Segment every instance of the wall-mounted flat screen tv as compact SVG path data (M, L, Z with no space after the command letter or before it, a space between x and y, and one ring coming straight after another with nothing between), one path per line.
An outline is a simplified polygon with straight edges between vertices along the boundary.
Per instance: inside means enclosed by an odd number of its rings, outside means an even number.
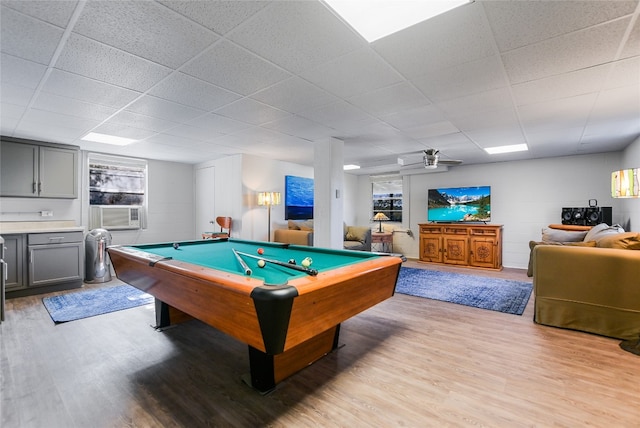
M313 219L314 191L314 180L310 178L286 175L285 178L285 220L300 220Z
M491 190L490 186L479 186L475 187L458 187L429 189L428 195L427 218L429 222L489 222L491 218Z

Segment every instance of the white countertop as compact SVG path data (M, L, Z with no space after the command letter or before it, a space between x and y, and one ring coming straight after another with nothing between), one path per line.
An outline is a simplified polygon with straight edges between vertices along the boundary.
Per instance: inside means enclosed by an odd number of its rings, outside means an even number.
M73 220L63 220L59 221L39 221L17 222L0 222L0 234L6 235L9 234L34 233L63 232L84 232L85 228L81 226L77 226Z

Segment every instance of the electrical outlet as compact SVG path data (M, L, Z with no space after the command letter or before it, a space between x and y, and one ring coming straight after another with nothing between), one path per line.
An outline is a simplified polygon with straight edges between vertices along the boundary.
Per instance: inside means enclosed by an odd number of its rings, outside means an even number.
M42 217L49 217L53 216L53 211L45 210L43 211L40 212L40 213Z

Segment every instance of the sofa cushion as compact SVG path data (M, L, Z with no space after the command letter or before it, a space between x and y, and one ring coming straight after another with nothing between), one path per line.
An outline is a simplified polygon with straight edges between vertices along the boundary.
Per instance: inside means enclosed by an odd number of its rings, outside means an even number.
M597 241L601 238L607 236L623 233L624 229L618 225L609 226L605 223L600 223L587 232L584 241Z
M300 230L300 228L297 221L292 220L288 220L288 229L291 230Z
M588 231L569 231L557 229L547 228L542 228L542 242L575 242L584 241Z
M640 250L640 233L632 232L627 232L625 233L621 233L605 236L601 238L597 241L597 246L603 248L612 248L621 249L636 250Z
M596 247L596 241L566 242L545 242L529 241L530 252L530 256L527 273L528 278L533 276L533 251L536 246L541 245L554 245L573 246L592 247Z
M370 229L369 227L349 226L345 238L346 241L352 241L365 242L367 233Z
M294 230L313 231L313 220L288 220L288 227L290 230Z

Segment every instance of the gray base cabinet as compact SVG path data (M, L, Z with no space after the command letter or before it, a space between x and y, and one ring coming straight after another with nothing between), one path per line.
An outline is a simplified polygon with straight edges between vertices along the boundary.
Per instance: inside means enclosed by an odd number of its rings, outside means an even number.
M84 261L83 232L61 232L59 233L40 233L5 235L5 258L8 268L8 279L6 283L7 297L16 297L78 287L82 286L84 275Z

